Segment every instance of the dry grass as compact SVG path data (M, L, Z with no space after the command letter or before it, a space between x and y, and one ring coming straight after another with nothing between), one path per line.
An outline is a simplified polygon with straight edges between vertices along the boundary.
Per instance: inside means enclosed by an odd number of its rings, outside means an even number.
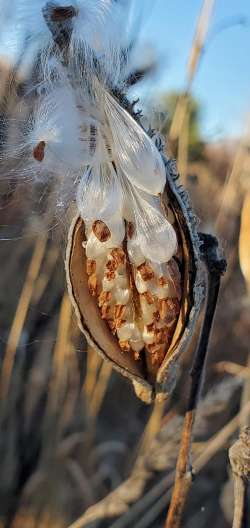
M185 353L177 388L171 401L149 408L138 402L128 383L116 374L86 346L76 327L68 297L65 292L61 237L53 232L37 238L31 253L29 244L22 240L0 244L1 260L7 264L0 277L1 285L0 301L2 306L1 357L0 458L1 481L0 486L0 512L1 528L80 528L94 521L94 526L120 528L131 526L135 528L162 528L171 496L187 393L187 383L192 351ZM178 102L169 137L178 139L179 166L195 203L204 220L204 226L216 231L222 240L229 263L229 269L223 284L207 366L205 391L194 428L193 467L197 477L184 513L183 528L229 528L233 522L220 500L229 481L227 452L239 428L249 420L249 333L250 327L249 304L249 231L249 196L244 183L250 180L249 137L245 135L237 148L233 161L223 153L224 170L216 169L215 156L209 154L203 164L190 164L188 157L188 101L205 44L214 2L207 0L203 4L189 56L186 79L186 94ZM1 210L3 224L9 223L9 231L21 217L25 225L25 202L19 206ZM188 177L196 169L197 185L193 186ZM6 291L6 283L11 290L10 297ZM232 504L232 492L227 501Z

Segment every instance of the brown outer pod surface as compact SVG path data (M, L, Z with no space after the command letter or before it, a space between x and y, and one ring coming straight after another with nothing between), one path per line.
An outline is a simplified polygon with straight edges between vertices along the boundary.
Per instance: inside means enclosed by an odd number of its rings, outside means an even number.
M66 268L69 293L77 316L79 326L93 350L97 351L104 359L111 362L113 367L122 374L132 380L137 396L149 404L154 399L161 400L167 397L175 387L180 356L186 349L192 337L195 324L199 314L203 291L200 278L199 242L196 230L196 220L189 205L187 194L178 182L175 164L172 160L164 160L166 168L166 185L161 200L162 208L166 217L170 214L178 239L178 251L173 263L173 269L177 268L177 277L180 276L179 283L174 285L178 291L174 299L157 299L157 313L154 311L154 323L147 325L146 345L137 354L130 346L128 341L119 339L119 329L123 322L124 306L116 305L113 310L113 319L108 317L110 292L97 290L97 281L94 273L95 263L87 258L85 250L86 242L86 232L84 222L79 216L73 220L69 234L66 261ZM152 303L156 300L148 292L138 294L126 247L126 237L122 247L119 251L119 257L124 253L131 291L133 304L138 306L142 302ZM151 281L152 269L144 264L137 268L141 279ZM93 228L98 236L108 238L108 233L104 226L95 224ZM113 278L113 268L108 260L109 268L105 275ZM153 326L155 339L153 343L148 339ZM162 318L167 325L160 324ZM129 228L127 228L127 238L129 235ZM172 313L172 320L168 317Z

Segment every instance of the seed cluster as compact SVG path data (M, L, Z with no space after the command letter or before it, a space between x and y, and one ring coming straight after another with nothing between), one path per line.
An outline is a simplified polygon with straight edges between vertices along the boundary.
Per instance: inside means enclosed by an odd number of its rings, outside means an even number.
M141 315L143 323L143 328L142 337L145 344L145 348L148 353L147 358L150 367L159 366L162 362L170 345L172 339L180 309L181 289L180 284L181 280L178 266L173 258L164 266L158 266L151 262L147 262L134 270L135 276L135 283L140 296Z
M132 353L135 359L139 359L144 349L148 369L152 372L158 369L162 362L170 345L175 329L180 310L181 290L181 277L179 267L174 257L168 263L159 264L145 259L139 248L135 246L133 238L134 231L132 223L127 225L127 235L118 247L112 247L112 232L103 221L97 220L86 228L87 240L84 244L87 258L88 287L91 295L96 297L102 319L106 321L113 334L117 336L121 350L125 353Z

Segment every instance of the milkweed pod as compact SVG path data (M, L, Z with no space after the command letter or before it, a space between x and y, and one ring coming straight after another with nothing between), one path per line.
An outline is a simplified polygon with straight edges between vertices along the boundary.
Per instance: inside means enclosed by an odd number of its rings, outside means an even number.
M177 177L174 164L169 161L165 161L166 186L161 196L162 213L167 217L169 208L174 218L173 228L178 242L177 254L164 264L156 264L148 258L141 263L143 251L139 252L130 241L134 231L126 221L126 234L122 243L118 247L106 250L106 255L102 255L102 265L98 265L98 256L94 264L89 260L85 250L87 238L84 220L79 216L73 220L69 234L66 263L67 277L69 292L77 317L80 328L94 351L96 351L118 371L131 380L138 397L148 403L155 399L159 401L169 396L175 386L180 358L191 340L198 315L203 294L203 290L201 286L199 244L194 217L187 203L186 193L177 184Z

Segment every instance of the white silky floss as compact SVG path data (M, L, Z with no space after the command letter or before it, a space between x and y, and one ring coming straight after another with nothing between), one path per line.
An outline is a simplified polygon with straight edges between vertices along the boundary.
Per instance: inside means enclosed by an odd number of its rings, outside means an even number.
M97 58L108 78L113 80L115 85L125 67L121 60L121 53L123 48L128 44L130 24L130 16L133 4L133 0L78 0L51 2L47 0L19 0L16 11L16 28L18 32L28 34L32 40L38 42L41 47L51 47L53 43L52 37L43 16L52 8L74 7L75 14L70 21L72 29L69 53L72 59L75 59L79 49L84 50L86 59L90 65L93 60L93 57Z
M142 259L160 263L168 262L176 251L177 241L174 229L162 213L159 198L165 187L165 168L162 158L153 141L136 121L119 103L109 90L113 86L121 86L124 80L122 76L128 68L122 52L129 35L124 20L129 20L130 7L134 4L129 0L73 0L70 4L75 10L75 15L70 21L72 28L68 52L68 65L61 64L59 49L53 57L45 54L43 63L45 78L40 97L28 140L28 146L31 152L41 142L45 142L44 159L33 162L46 180L48 174L55 175L68 189L70 179L74 188L79 181L76 199L79 212L86 223L101 220L110 228L111 239L103 243L108 247L121 246L125 235L125 220L134 222L134 235L128 243L128 250L133 264L138 266ZM36 2L20 0L18 10L18 18L35 33L47 39L49 35L44 16L45 11L52 8L52 3L40 0ZM53 8L68 7L68 2L55 2ZM92 253L93 235L87 246L88 255ZM79 63L83 58L84 64Z

